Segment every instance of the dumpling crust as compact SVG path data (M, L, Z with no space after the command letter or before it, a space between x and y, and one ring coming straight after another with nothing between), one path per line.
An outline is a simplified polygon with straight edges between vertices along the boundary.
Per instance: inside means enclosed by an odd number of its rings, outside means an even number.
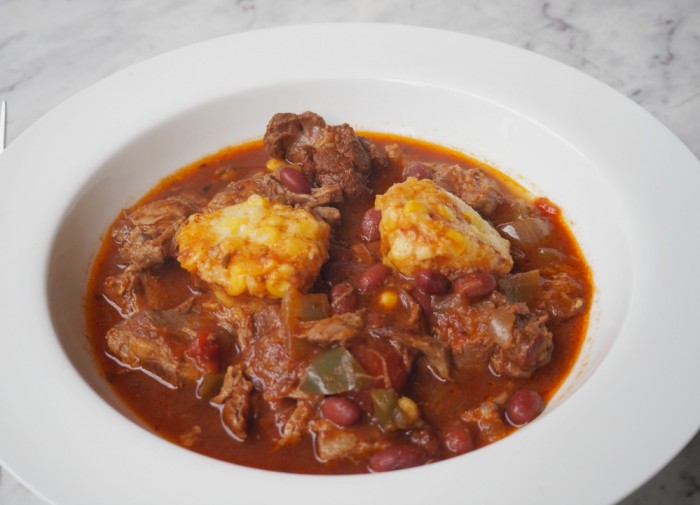
M328 255L330 228L326 223L304 209L296 209L284 204L274 203L259 195L253 195L244 202L223 208L213 212L193 214L177 233L178 259L182 267L209 283L222 289L231 297L247 293L254 296L270 296L280 298L292 287L302 292L311 287Z
M436 269L452 279L467 271L482 271L502 274L510 271L513 265L509 242L500 236L498 232L473 209L461 199L437 186L432 180L409 177L406 181L392 185L384 194L376 197L375 208L381 211L382 217L379 226L381 238L381 249L384 263L396 269L404 275L413 276L421 269Z

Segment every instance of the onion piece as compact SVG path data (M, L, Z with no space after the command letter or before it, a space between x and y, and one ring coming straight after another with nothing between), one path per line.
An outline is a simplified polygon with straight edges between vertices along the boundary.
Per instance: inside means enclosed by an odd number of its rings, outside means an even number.
M532 217L521 219L506 223L498 226L498 230L517 245L527 248L537 246L546 240L552 232L553 227L552 222L544 218Z
M524 302L531 305L537 298L541 292L540 275L539 270L530 270L530 271L511 275L503 278L499 282L499 286L503 291L509 301L515 303Z
M513 338L513 327L515 323L515 315L510 311L504 307L498 307L494 312L493 316L490 322L490 330L496 344L500 346L501 348L506 349L512 344Z
M327 318L332 314L331 307L326 294L320 293L302 294L291 288L282 299L281 307L282 319L288 329L295 331L300 321L310 321Z
M446 312L452 310L457 310L464 309L465 305L465 301L463 296L459 294L449 294L447 295L433 296L432 303L432 309L438 311L442 312Z

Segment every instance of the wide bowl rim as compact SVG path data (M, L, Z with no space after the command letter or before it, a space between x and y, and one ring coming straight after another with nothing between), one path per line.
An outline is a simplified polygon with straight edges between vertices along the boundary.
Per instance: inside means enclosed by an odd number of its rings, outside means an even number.
M95 145L76 155L68 137L89 133L95 116L89 109L98 105L116 119L110 130L124 135L129 116L116 110L144 99L138 86L153 86L148 79L164 79L162 73L179 76L178 66L206 55L221 55L223 49L236 52L255 45L271 52L271 41L303 40L319 43L318 54L355 54L343 65L332 64L317 70L317 79L351 78L404 82L412 78L404 69L389 68L377 75L378 64L361 60L375 53L400 57L401 45L420 40L426 54L416 48L416 58L426 62L429 50L441 49L448 57L466 57L498 77L519 75L516 70L496 67L506 61L529 69L535 75L520 75L523 96L507 95L510 88L483 80L480 85L494 84L489 98L507 105L517 103L519 112L545 124L566 125L560 133L597 166L619 163L623 167L616 182L630 176L630 164L643 176L655 173L650 152L662 152L679 180L649 181L640 175L635 191L617 186L633 251L634 288L624 330L625 335L577 395L577 401L562 406L559 412L506 443L484 449L483 459L493 462L508 456L508 451L531 451L546 430L601 408L619 406L620 396L610 386L633 389L642 386L657 394L670 386L681 392L700 379L700 372L687 365L689 357L673 359L668 352L651 353L643 347L653 343L647 333L663 329L650 313L654 293L662 287L680 293L674 305L653 300L674 315L674 330L690 334L691 294L674 275L683 272L688 285L697 274L684 272L681 266L699 250L697 239L689 238L680 252L672 250L670 218L679 211L690 212L699 205L682 197L700 176L698 161L666 128L631 101L598 82L574 70L521 49L467 35L415 27L372 24L331 24L276 28L238 34L197 44L138 64L96 84L62 104L18 137L0 159L0 176L5 187L26 187L29 167L48 160L71 160L76 166L93 164L109 139L108 135L95 135ZM560 450L574 453L555 459L559 465L571 465L568 472L558 471L558 483L543 484L534 477L549 465L536 459L521 470L532 478L528 499L541 503L550 502L581 486L575 480L582 475L592 479L585 499L600 502L616 501L654 473L688 441L700 424L700 408L680 405L671 421L651 411L643 420L645 396L631 393L619 417L627 419L613 422L594 416L585 423L592 431L608 429L629 444L624 457L607 446L593 453L586 429L576 438L563 432L556 435L557 448L542 448L542 458L553 458ZM137 501L156 502L172 499L174 503L189 499L181 484L172 482L168 476L186 476L188 462L195 460L201 469L196 475L211 485L213 503L226 499L216 493L215 479L231 478L231 466L165 444L136 427L121 425L74 371L50 364L53 357L63 354L59 344L45 331L52 326L48 312L39 314L31 322L23 321L31 302L5 294L2 299L9 308L1 317L13 338L4 343L6 353L2 363L9 367L12 359L35 357L65 393L76 393L91 419L77 425L92 443L100 438L92 424L124 432L138 445L131 452L139 471L154 471L148 451L157 451L163 475L154 478ZM0 429L17 435L0 440L0 460L26 484L48 500L57 503L91 502L109 488L108 501L133 500L133 491L116 490L111 477L83 467L94 483L79 490L66 475L69 470L56 450L69 448L64 440L49 440L39 453L46 460L39 466L26 452L22 422L11 414L38 411L30 400L14 393L9 375L3 374L0 389L9 407L0 417ZM467 470L486 482L490 476L467 458L381 476L323 477L275 474L276 486L264 486L271 473L236 466L236 480L254 501L294 490L305 490L308 503L320 502L336 487L355 492L340 501L372 496L380 489L409 490L408 503L428 496L423 481L446 487L449 478ZM28 263L31 268L8 274L9 288L24 287L27 297L44 300L52 237L34 237L9 218L22 201L20 194L10 194L0 208L0 224L31 247L4 252L9 265ZM48 209L66 209L65 196L80 192L85 173L62 173L63 194L40 194ZM581 115L568 122L557 110L543 114L533 105L544 100L558 106L573 94L580 103L572 107ZM139 113L166 118L183 95L180 90L163 100L143 105ZM464 85L464 74L444 72L414 82L458 88ZM485 484L472 490L481 502L499 503L514 492ZM640 373L651 366L679 364L678 373L653 382ZM41 223L45 231L59 229L63 212L46 217L30 211L27 221ZM238 90L250 89L274 78L271 71L259 68L261 74L237 81ZM661 188L681 197L664 199L661 208L649 209L644 199L657 196ZM641 437L663 419L666 423L663 440L647 441ZM566 91L532 87L546 78L555 78ZM689 356L698 345L679 335L672 343L684 345ZM43 408L62 409L60 397L48 399ZM604 132L581 134L582 129L605 124ZM23 328L29 328L35 339L17 340ZM594 470L585 465L606 460L611 466ZM36 142L46 145L49 153L36 153ZM109 104L119 92L133 95ZM222 90L213 84L204 91L217 94ZM59 176L47 174L49 187ZM637 146L640 134L649 145ZM629 335L644 331L638 342ZM615 466L615 480L605 475ZM448 497L446 488L434 494ZM621 469L630 456L635 462ZM584 116L585 106L593 108Z

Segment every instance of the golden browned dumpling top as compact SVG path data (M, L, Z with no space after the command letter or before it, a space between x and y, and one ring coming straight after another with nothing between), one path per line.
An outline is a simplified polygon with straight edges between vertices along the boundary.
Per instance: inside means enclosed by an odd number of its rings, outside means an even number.
M292 287L302 292L310 288L317 276L322 265L328 258L330 227L308 211L273 202L259 195L253 195L245 202L223 208L211 213L192 215L176 236L179 251L178 260L183 268L198 275L202 279L222 289L231 297L247 293L256 296L271 296L281 298Z
M420 269L436 269L452 279L464 271L482 271L506 274L514 264L509 252L510 244L472 208L458 197L444 190L428 179L419 180L410 176L405 182L394 184L382 195L376 196L375 207L382 215L379 227L381 238L381 247L384 263L409 276L414 276Z

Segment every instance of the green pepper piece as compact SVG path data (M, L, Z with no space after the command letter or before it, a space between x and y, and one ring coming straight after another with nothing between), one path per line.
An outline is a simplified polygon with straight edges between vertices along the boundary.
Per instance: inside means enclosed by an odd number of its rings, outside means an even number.
M397 408L398 394L392 389L372 389L370 393L373 405L373 417L380 426L385 429L391 431L394 426L394 413Z
M373 418L384 430L388 432L419 427L423 425L416 403L408 397L399 397L395 390L391 389L371 389L370 394L373 404Z
M308 393L330 395L355 390L363 389L372 385L375 379L368 375L359 363L345 347L339 346L320 353L310 364L305 377L300 386L301 391Z

